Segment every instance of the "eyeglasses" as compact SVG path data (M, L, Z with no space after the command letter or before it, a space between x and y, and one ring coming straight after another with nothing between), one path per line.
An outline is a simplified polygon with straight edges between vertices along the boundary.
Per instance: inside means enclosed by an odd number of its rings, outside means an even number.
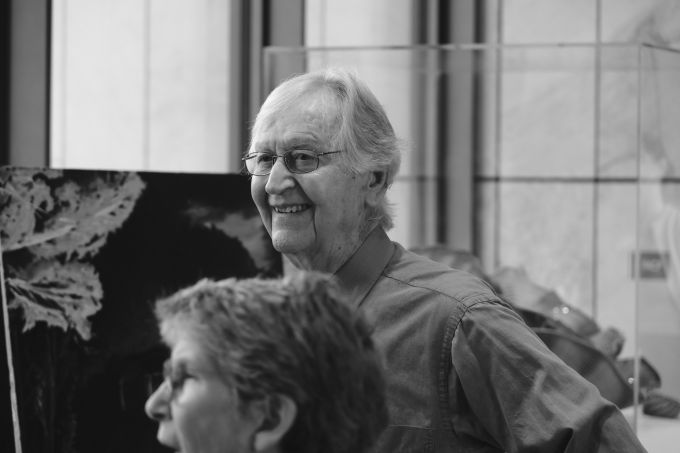
M251 153L242 158L245 163L247 172L251 175L256 176L262 176L269 175L277 159L281 156L286 167L291 173L298 174L310 173L319 167L319 156L334 154L341 152L341 150L318 153L310 150L302 149L293 149L280 155L263 152Z

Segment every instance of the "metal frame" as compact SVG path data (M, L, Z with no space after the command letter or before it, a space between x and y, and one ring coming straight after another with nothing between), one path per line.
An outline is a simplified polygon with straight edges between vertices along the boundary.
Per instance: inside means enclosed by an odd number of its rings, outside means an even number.
M418 228L418 241L443 243L452 247L475 251L475 192L474 188L475 158L479 131L475 127L480 117L477 100L479 87L474 75L475 61L471 60L465 65L470 69L467 73L463 71L454 78L446 77L435 86L421 85L414 87L415 92L421 92L424 108L430 109L424 117L432 118L434 124L421 124L417 126L439 132L423 134L431 143L424 144L423 149L434 149L436 153L437 183L434 206L430 206L426 215L419 216L421 224ZM483 40L481 15L484 11L483 2L464 0L431 0L427 1L413 0L414 31L413 44L435 45L479 42ZM441 61L429 62L437 66Z

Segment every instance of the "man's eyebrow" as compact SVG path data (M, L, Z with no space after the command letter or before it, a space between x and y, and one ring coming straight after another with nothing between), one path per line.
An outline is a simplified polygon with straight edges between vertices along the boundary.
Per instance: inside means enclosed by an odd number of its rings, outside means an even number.
M313 143L309 142L296 142L298 143L293 143L286 146L282 146L283 152L286 152L294 150L304 150L315 151L319 148L318 144Z
M252 152L272 153L273 155L278 148L287 151L295 148L306 147L313 149L318 149L323 145L323 141L317 134L311 133L294 133L284 137L276 142L268 141L255 142L252 147Z
M252 152L268 152L273 153L271 143L261 142L259 143L255 143L255 144L252 148Z

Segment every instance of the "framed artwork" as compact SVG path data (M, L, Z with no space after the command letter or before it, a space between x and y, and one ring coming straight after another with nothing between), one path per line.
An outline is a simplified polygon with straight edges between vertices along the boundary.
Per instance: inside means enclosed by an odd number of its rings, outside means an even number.
M153 309L155 301L203 278L215 279L281 275L281 256L275 252L250 196L248 178L237 174L210 175L41 169L6 167L0 168L0 248L2 252L2 322L4 329L0 359L0 387L4 394L0 398L0 441L4 451L40 453L96 452L165 452L155 439L157 425L144 414L144 401L159 382L159 374L168 351L161 345Z

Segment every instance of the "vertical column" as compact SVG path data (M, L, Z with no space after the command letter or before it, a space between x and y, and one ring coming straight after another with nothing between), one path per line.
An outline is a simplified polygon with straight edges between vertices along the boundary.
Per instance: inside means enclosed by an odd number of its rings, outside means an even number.
M46 166L49 146L49 89L50 85L49 72L50 48L50 0L12 0L10 9L11 17L11 28L9 66L9 163L22 166Z

